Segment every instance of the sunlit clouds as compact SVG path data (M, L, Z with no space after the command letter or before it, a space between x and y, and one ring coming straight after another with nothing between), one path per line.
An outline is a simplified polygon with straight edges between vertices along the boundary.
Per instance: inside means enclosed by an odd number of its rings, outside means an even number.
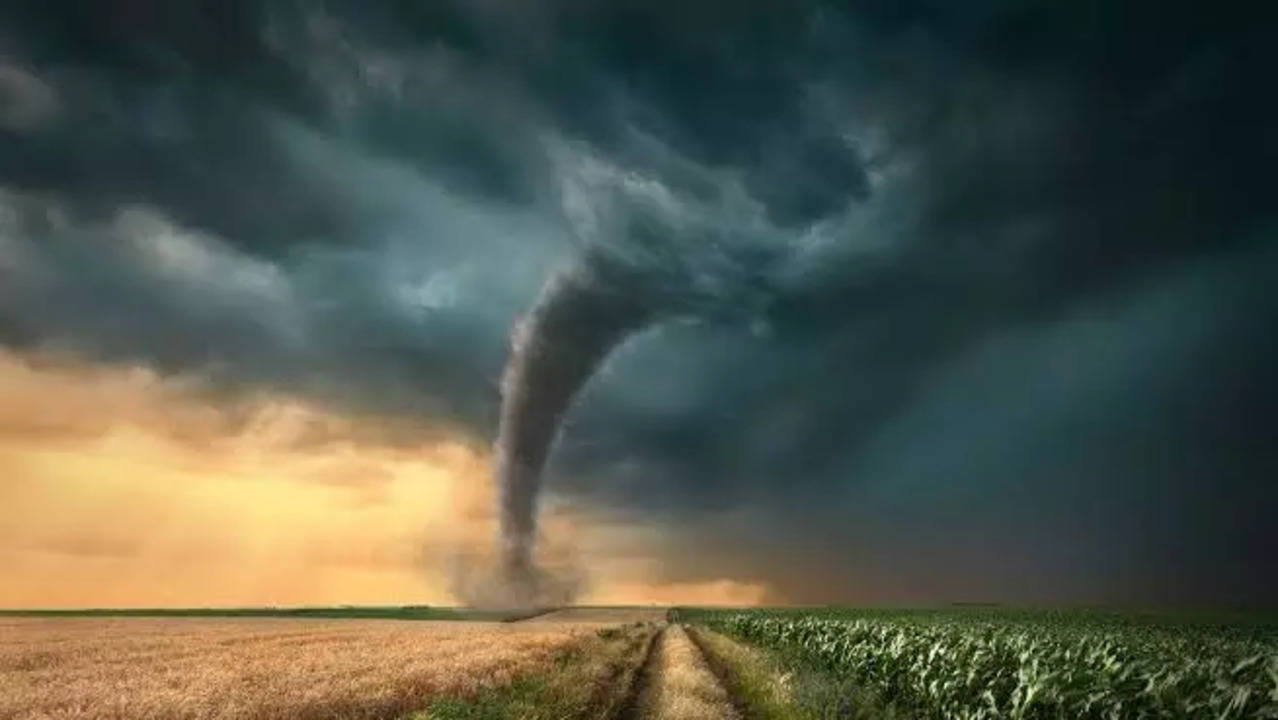
M288 397L216 398L185 388L181 378L164 378L141 368L90 367L5 353L0 360L0 476L0 555L7 581L0 586L0 606L172 606L454 602L451 584L457 565L483 555L491 541L493 509L487 447L464 438L421 432L417 442L374 417L349 418ZM594 593L610 600L638 602L669 599L669 590L653 591L641 574L618 583L605 575L592 578ZM559 513L547 523L547 552L571 553L583 519Z

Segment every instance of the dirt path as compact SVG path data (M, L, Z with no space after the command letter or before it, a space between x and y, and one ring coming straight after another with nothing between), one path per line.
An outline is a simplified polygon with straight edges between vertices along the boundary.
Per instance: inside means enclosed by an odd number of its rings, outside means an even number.
M740 715L733 706L728 693L712 671L706 659L681 626L669 624L656 638L649 658L638 680L639 684L634 701L622 715L623 720L740 720Z

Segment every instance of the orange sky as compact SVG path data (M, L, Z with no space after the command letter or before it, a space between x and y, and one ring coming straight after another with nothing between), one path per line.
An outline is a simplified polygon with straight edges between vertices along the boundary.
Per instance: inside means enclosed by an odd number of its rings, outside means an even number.
M486 555L493 532L492 494L486 446L464 438L423 432L419 443L389 442L379 419L346 417L287 396L209 399L180 378L162 378L144 369L90 367L0 353L0 526L0 607L277 605L353 603L454 603L452 578L473 558ZM644 530L552 502L545 525L549 550L591 568L586 602L747 604L761 601L766 588L725 579L683 584L654 583L660 559L643 556ZM585 549L626 547L621 555Z

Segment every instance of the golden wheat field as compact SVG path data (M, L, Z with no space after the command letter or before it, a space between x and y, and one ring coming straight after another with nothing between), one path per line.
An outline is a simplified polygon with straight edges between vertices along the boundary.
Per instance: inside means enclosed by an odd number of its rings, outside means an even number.
M124 718L137 719L396 718L445 696L466 696L550 664L557 655L583 641L591 631L575 625L371 620L135 618L0 618L0 719L75 718Z

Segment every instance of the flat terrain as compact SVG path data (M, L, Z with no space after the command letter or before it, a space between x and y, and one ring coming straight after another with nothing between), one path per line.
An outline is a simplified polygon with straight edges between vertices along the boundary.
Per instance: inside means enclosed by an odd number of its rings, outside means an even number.
M906 610L831 607L736 610L679 610L673 616L696 627L692 634L716 667L724 668L736 697L750 698L758 706L783 707L783 713L755 713L767 717L945 718L978 717L994 720L1124 720L1128 718L1212 718L1219 720L1278 718L1278 628L1267 614L1162 613L977 607Z
M536 614L537 611L488 609L411 605L403 606L234 607L182 608L126 608L74 609L0 609L0 618L9 617L136 617L279 618L439 620L506 621L517 620Z
M661 622L665 620L668 610L664 608L652 607L569 607L534 616L520 622L520 624L561 623L610 625L640 622Z
M167 617L0 617L0 720L75 718L207 719L362 718L374 719L527 718L734 720L739 717L702 654L681 627L665 623L665 608L567 608L517 622L421 621L343 619Z
M593 635L593 631L566 624L280 619L17 618L0 618L0 719L69 718L394 718L421 708L439 696L465 696L551 666L557 656Z
M1117 719L1144 717L1278 718L1278 627L1271 622L1073 611L1006 610L991 608L906 611L841 608L734 610L576 607L507 622L236 617L0 617L0 720L111 718L198 720L352 719L385 720L787 720L982 717L992 720Z

